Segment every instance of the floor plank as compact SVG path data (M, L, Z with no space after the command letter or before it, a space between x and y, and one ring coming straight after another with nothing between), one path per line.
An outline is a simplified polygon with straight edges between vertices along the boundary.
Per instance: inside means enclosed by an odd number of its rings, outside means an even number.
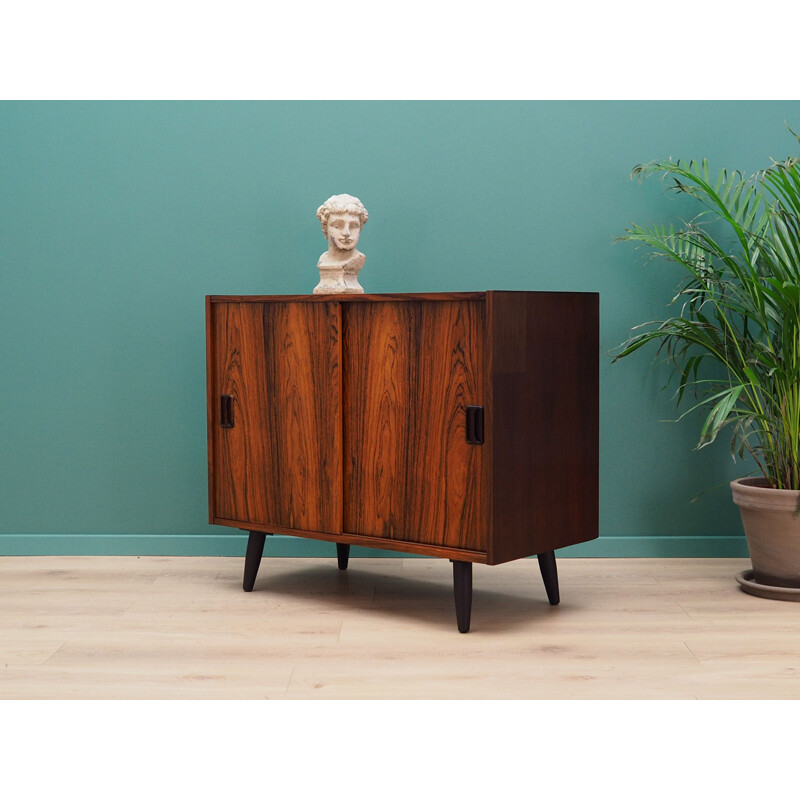
M4 557L0 559L0 699L684 699L800 699L800 605L751 597L740 590L733 576L749 565L744 559L562 559L559 563L562 605L549 607L535 558L493 567L475 565L471 633L456 632L451 565L442 559L352 559L347 572L338 571L335 559L264 559L253 593L241 591L242 558L104 557Z

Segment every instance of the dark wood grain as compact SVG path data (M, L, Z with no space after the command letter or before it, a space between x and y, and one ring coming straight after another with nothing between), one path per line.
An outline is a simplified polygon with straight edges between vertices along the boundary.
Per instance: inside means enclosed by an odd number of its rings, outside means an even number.
M477 551L485 550L487 525L483 495L483 448L466 443L466 406L484 403L484 304L481 300L428 301L415 301L351 304L343 309L344 441L344 532Z
M484 291L472 292L409 293L356 294L344 295L210 295L207 300L212 304L220 302L254 303L285 302L314 304L335 302L344 304L357 303L381 303L414 302L429 300L440 302L472 300L482 300L486 297Z
M209 433L212 465L211 518L233 520L247 527L252 523L335 533L341 530L341 511L340 305L336 303L306 304L285 302L263 303L218 302L210 303ZM233 396L234 428L221 428L214 413L222 393Z
M585 293L555 293L488 292L487 297L490 347L489 376L492 409L486 435L491 454L491 529L488 563L498 563L553 550L598 537L598 443L599 429L598 384L599 351L597 294Z
M322 541L340 543L412 554L466 561L487 564L487 555L485 551L473 551L461 548L444 547L407 541L373 537L363 535L343 533L327 533L318 531L304 530L254 523L250 525L252 529L274 534L292 536ZM218 517L214 519L214 524L238 528L242 527L242 521L228 520Z

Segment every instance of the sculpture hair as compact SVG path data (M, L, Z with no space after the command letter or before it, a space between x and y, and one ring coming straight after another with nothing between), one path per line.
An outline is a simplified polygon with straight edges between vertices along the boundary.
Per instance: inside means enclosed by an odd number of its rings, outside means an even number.
M317 216L321 223L323 233L327 239L327 235L328 220L331 213L350 213L360 217L362 229L368 219L368 213L366 209L359 199L351 195L345 194L331 196L317 209Z

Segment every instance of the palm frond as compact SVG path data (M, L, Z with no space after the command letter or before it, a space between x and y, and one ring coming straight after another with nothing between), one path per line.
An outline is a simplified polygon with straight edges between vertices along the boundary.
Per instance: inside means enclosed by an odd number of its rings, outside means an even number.
M751 456L774 487L800 488L800 156L786 159L748 177L737 171L722 170L712 181L707 161L658 160L634 167L631 177L640 181L659 174L666 189L694 198L702 208L690 222L631 225L619 239L644 247L651 256L680 266L685 274L670 303L678 312L669 318L635 327L618 349L615 362L654 342L657 358L665 360L677 380L676 401L679 406L691 395L695 401L678 419L705 408L697 447L710 445L726 427L732 431L731 453L736 457ZM717 374L712 378L705 377L709 369Z

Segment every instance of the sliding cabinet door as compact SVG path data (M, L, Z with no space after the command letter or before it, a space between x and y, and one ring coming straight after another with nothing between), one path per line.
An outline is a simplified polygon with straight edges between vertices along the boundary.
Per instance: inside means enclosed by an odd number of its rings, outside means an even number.
M340 309L337 303L267 302L234 302L209 302L209 429L211 469L211 521L257 525L334 533L341 532L341 484Z
M344 447L344 532L483 552L486 545L486 511L482 493L483 447L467 442L467 406L484 404L483 373L484 302L479 300L402 300L343 303Z

